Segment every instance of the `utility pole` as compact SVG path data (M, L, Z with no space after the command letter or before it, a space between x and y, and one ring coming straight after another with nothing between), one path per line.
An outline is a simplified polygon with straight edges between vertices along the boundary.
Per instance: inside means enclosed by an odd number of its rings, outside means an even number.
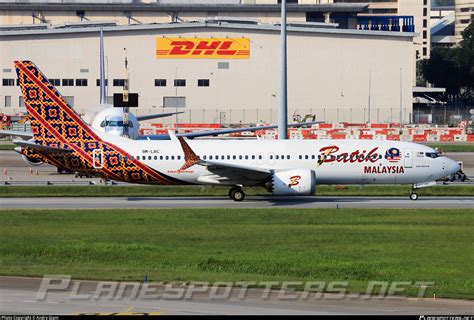
M287 41L286 30L287 26L286 22L287 18L286 9L286 0L282 0L281 3L281 78L280 101L279 119L278 130L278 135L279 139L283 140L287 140L287 133L288 123L287 116L288 112L287 99Z
M368 97L368 123L371 123L371 69L369 69L369 80Z
M104 55L104 50L103 33L103 29L101 26L100 31L100 104L103 104L102 105L107 103L107 89L105 83L105 76Z
M402 134L402 130L403 116L403 104L402 99L403 101L402 83L402 68L400 68L400 134Z

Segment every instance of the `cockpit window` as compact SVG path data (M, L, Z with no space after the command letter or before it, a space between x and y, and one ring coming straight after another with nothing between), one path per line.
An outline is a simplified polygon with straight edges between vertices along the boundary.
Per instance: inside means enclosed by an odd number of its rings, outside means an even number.
M109 127L124 127L124 125L123 121L111 120L105 121L105 120L101 122L100 126L103 128L106 126ZM133 122L129 121L129 125L128 123L129 128L133 128Z
M426 151L425 156L431 158L436 158L440 156L438 152L427 152Z

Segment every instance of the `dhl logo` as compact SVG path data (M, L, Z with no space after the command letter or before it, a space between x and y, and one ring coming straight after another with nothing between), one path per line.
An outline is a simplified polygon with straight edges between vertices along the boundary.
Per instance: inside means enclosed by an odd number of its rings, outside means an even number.
M250 55L250 39L246 38L157 38L156 43L156 58L163 59L249 59Z

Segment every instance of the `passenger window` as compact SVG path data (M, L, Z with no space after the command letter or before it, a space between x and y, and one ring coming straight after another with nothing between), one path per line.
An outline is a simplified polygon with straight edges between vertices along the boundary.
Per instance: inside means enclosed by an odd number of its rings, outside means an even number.
M204 155L203 158L203 160L206 160L206 155Z
M245 160L248 160L248 155L245 155Z
M290 160L290 155L287 155L287 160Z
M179 154L177 157L178 160L181 160L181 156Z
M279 155L276 155L275 158L277 160L279 160Z
M175 156L171 156L171 160L174 160L175 158Z
M225 156L223 155L221 155L221 160L224 160L225 158Z
M252 155L252 160L255 160L255 155Z
M140 160L140 156L137 156L137 160Z
M231 155L227 155L227 160L230 160L231 157L229 156Z
M209 157L210 160L213 160L213 156L211 154Z
M160 156L160 160L163 160L163 156L161 154Z
M236 160L236 155L233 155L233 159Z
M312 155L311 158L312 159L314 160L315 159L315 155Z
M306 160L310 158L309 157L308 155L305 155L305 158Z
M152 160L152 156L148 156L148 160Z
M299 159L302 160L302 155L299 155Z
M262 160L263 158L263 156L261 155L259 155L259 160Z
M271 161L273 159L273 155L270 155L269 158Z
M165 160L169 160L169 156L167 154L165 157Z
M242 159L242 155L239 155L239 159L241 160Z

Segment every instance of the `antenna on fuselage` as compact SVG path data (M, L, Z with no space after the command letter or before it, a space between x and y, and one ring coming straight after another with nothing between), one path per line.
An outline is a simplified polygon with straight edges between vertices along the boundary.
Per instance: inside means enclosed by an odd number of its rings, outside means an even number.
M101 26L100 31L100 104L103 105L107 103L107 90L105 78L105 67L104 62L105 58L103 37L103 29Z

